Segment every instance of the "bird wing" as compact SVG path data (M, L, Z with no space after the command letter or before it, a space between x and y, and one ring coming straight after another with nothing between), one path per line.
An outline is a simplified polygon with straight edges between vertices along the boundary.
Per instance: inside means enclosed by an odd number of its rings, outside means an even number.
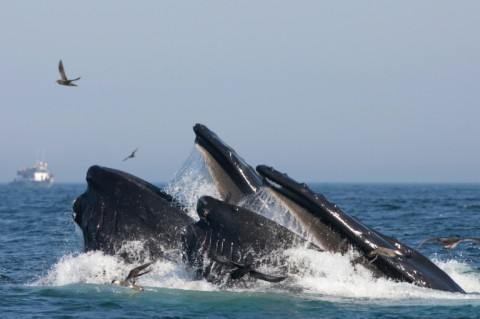
M132 153L131 155L132 157L135 156L136 151L137 153L138 148L138 146Z
M476 243L480 243L480 238L474 237L466 237L462 238L458 241L471 241Z
M63 64L61 59L59 62L59 70L62 80L68 80L64 70Z
M152 262L150 262L134 268L129 272L129 273L125 280L128 280L145 274L149 272L151 271L149 270L143 273L140 273L140 272L152 264L154 263Z
M417 245L415 248L415 250L416 250L425 244L425 243L433 241L438 242L440 242L440 238L434 237L428 237L422 241L418 244Z

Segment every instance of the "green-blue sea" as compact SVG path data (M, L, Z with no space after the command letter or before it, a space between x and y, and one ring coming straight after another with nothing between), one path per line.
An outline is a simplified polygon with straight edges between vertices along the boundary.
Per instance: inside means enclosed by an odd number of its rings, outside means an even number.
M138 279L146 291L138 291L108 284L115 277L125 276L131 267L113 256L106 256L99 252L82 253L83 236L71 217L71 202L86 189L86 184L56 184L48 189L31 189L0 185L0 318L433 318L480 318L480 244L464 243L449 251L434 243L423 245L421 251L454 279L468 294L442 292L373 277L369 272L352 266L348 256L323 252L295 251L298 274L283 284L259 283L257 288L246 290L238 289L222 290L202 280L195 280L183 263L157 261L151 268L152 272ZM310 187L320 193L371 228L398 239L412 247L428 236L480 236L480 184L333 184L309 183Z

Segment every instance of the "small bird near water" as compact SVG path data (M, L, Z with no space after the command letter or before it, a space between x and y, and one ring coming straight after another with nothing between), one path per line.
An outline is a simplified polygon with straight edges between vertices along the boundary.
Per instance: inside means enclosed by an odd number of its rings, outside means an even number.
M136 278L150 272L152 270L148 270L141 273L141 271L149 266L154 263L153 262L149 262L147 263L142 265L134 268L130 271L128 275L124 280L120 279L116 279L112 280L111 284L114 284L122 286L127 286L135 290L141 291L145 290L140 286L136 284Z
M134 158L135 156L136 151L137 153L138 148L138 146L131 154L126 157L123 161L126 161L127 159Z
M368 257L375 257L369 262L371 263L375 261L378 257L380 255L387 257L404 256L404 255L400 250L387 248L385 247L377 247L377 248L371 251L368 255Z
M422 245L428 242L432 242L439 243L443 245L444 249L452 249L456 247L460 242L465 241L469 241L477 243L480 243L480 238L472 237L463 237L454 236L450 237L429 237L419 243L415 248L416 249L420 248Z
M64 69L62 61L61 59L59 62L59 70L61 77L62 78L56 81L56 82L61 85L70 86L78 86L75 84L71 82L76 81L80 79L80 77L79 77L75 79L68 79L64 70Z

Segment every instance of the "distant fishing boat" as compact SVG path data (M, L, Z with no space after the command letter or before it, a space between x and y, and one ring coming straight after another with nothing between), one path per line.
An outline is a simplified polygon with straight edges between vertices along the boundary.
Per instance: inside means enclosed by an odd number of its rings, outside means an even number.
M14 185L32 187L40 187L44 188L49 187L53 184L54 178L52 173L48 171L48 165L46 161L37 161L34 167L25 167L17 171L17 176L10 184Z

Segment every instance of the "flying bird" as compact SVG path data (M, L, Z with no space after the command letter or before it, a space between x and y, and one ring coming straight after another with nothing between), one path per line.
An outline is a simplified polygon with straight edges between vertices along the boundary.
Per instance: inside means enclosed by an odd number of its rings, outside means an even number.
M137 153L138 148L138 146L131 154L126 157L123 161L126 161L127 159L134 158L135 156L136 151Z
M69 80L66 75L63 65L62 60L60 60L59 63L59 70L61 77L62 78L56 81L56 82L61 85L70 86L78 86L75 84L71 82L76 81L80 79L80 77L77 77L79 78Z
M124 280L120 279L116 279L112 280L111 284L114 284L122 286L127 286L135 290L144 291L143 287L136 285L136 278L150 272L152 270L148 270L141 273L141 271L149 266L154 263L153 262L149 262L147 263L142 265L134 268L132 269Z
M420 248L422 245L428 242L432 242L439 243L443 245L444 249L451 249L455 248L458 244L459 243L463 241L471 241L476 243L480 243L480 238L472 237L463 237L454 236L450 237L429 237L424 240L418 244L415 248L416 249Z

